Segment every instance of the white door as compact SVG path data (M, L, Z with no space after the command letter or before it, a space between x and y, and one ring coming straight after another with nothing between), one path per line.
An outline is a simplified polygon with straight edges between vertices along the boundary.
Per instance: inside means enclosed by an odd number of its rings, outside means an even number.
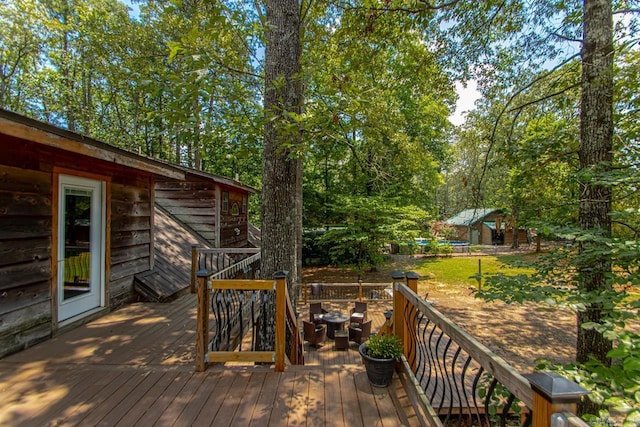
M63 321L95 309L104 305L105 225L105 186L103 182L90 179L66 175L59 175L59 194L58 207L59 211L58 236L58 320Z

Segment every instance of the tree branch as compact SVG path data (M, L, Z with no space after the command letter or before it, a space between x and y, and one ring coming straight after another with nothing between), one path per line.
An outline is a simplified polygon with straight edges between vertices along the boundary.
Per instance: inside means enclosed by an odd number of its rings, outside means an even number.
M580 83L575 83L563 89L553 93L544 96L517 106L506 111L509 113L517 110L521 110L526 107L552 98L562 94L570 90L580 86Z

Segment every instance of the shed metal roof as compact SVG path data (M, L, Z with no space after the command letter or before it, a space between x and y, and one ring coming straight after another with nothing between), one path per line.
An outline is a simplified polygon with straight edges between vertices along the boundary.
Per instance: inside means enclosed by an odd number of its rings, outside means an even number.
M482 209L478 208L479 209L467 209L462 211L445 221L447 224L457 226L469 226L474 224L491 214L497 211L502 212L500 209L492 208L486 208Z

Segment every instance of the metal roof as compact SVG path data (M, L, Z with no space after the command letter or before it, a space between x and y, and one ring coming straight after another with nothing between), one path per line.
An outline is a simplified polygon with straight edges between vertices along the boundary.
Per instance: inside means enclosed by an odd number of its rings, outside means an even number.
M491 214L497 211L502 212L500 209L492 208L486 208L482 209L478 208L479 209L467 209L462 211L445 221L447 224L457 226L470 226L476 223Z

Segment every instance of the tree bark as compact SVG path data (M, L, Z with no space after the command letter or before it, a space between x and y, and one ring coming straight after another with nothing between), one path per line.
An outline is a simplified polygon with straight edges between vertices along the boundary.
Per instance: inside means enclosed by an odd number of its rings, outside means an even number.
M264 98L265 126L263 156L262 209L262 251L261 272L264 278L271 278L276 271L284 270L289 272L289 278L298 278L298 235L301 231L301 188L302 162L300 154L301 132L295 121L295 116L300 115L303 101L302 85L300 75L300 7L297 0L266 0L265 94ZM269 300L265 306L263 321L267 324L261 330L259 344L262 349L271 349L274 341L273 324L275 305Z
M584 0L582 64L581 127L579 154L582 176L580 192L579 221L581 228L603 237L611 237L611 220L610 215L612 194L610 186L593 183L593 177L611 170L613 126L613 29L612 6L610 0ZM585 330L579 326L586 322L599 322L602 318L602 307L597 304L590 304L585 311L578 314L577 362L586 362L591 355L606 364L610 363L606 355L611 348L611 342L594 330ZM580 288L586 292L607 289L606 274L611 272L611 260L609 255L595 255L586 257L589 260L580 265ZM598 243L593 240L580 243L580 255L587 255L597 247Z

